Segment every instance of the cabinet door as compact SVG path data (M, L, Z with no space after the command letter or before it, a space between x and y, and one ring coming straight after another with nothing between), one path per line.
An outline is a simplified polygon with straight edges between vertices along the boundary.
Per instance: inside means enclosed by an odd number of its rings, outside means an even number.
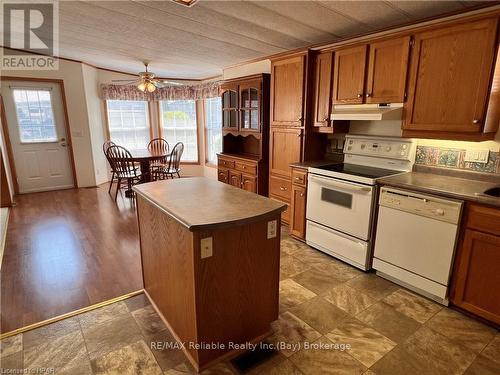
M230 170L229 173L229 184L236 187L241 188L241 174Z
M323 52L316 56L314 71L314 121L313 125L320 127L329 126L330 122L331 100L332 88L331 90L332 74L332 68L333 52Z
M365 98L365 103L388 103L403 102L404 100L408 64L410 41L410 36L372 43L369 47L369 59L367 75L367 84Z
M367 46L363 45L339 50L335 52L335 60L333 78L333 104L358 104L363 103L366 60Z
M229 171L224 169L218 169L218 181L226 183L228 183L228 181Z
M294 185L292 188L291 206L290 225L290 230L291 234L299 238L304 239L305 237L305 231L306 209L306 188Z
M459 264L455 274L453 275L455 288L452 298L452 302L456 305L475 314L485 318L500 325L500 290L498 287L500 284L500 274L498 267L500 264L500 237L480 232L466 229L462 246L458 256L458 260Z
M227 129L238 130L238 85L235 83L228 83L221 86L222 110L222 123L223 129Z
M239 88L240 96L239 95L240 103L240 131L250 131L259 132L261 127L260 110L261 87L262 81L260 80L256 80L252 81L248 81L240 84Z
M243 189L250 192L257 193L257 179L256 177L244 175L242 173L241 178L241 185L242 189Z
M462 133L481 132L485 114L485 108L494 58L497 23L497 19L487 19L471 23L467 23L420 33L415 35L414 49L411 59L407 109L404 130L435 132L457 132Z
M290 163L301 161L302 147L302 130L298 129L275 128L271 128L270 135L270 173L281 175L285 177L291 178L291 168L289 167Z
M271 126L297 126L299 127L303 125L304 96L305 56L303 55L297 56L272 62L271 69Z

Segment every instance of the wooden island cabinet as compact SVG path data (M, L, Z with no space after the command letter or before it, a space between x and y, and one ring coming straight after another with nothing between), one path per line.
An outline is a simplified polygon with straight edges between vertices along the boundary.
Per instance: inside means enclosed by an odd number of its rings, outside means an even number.
M452 288L450 294L451 303L462 309L500 325L500 274L499 270L500 264L500 208L494 208L476 204L468 203L466 207L459 247L455 259L454 271L452 277Z
M134 190L137 194L137 209L144 288L154 307L167 325L177 341L187 343L183 351L196 370L200 371L220 360L240 353L231 344L241 345L259 342L272 332L270 324L278 318L279 310L280 240L280 214L286 208L283 204L204 177L193 177L167 180L134 186Z

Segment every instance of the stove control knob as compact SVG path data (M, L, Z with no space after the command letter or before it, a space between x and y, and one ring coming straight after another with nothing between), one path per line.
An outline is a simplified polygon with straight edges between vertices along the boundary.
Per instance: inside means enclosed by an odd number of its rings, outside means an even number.
M437 209L433 212L437 215L440 216L444 216L445 212L443 209Z
M387 152L391 151L391 146L387 146L386 149Z
M405 151L401 151L400 155L403 156L405 156L406 152L405 154Z
M361 149L365 149L366 145L365 144L361 144Z
M351 140L353 139L349 140L349 144L353 144L353 140Z
M405 144L403 144L402 147L403 150L406 150L407 149L407 145Z

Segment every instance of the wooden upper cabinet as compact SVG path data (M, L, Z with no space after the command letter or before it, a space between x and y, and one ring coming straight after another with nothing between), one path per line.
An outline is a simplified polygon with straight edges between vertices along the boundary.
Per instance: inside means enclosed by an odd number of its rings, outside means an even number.
M365 97L365 103L402 103L405 98L405 91L408 63L410 43L410 36L371 43L369 47L369 57Z
M239 88L237 83L224 83L221 87L220 95L222 99L222 127L225 129L238 129L238 100Z
M363 45L342 49L335 51L335 58L333 78L333 104L359 104L363 103L365 76L367 45Z
M306 59L306 55L300 55L278 60L272 61L271 68L271 126L303 126L304 112L305 69Z
M239 122L241 131L250 131L259 132L261 127L260 125L261 121L260 115L261 91L262 80L260 79L250 81L246 81L239 84L239 100L240 118Z
M333 57L333 53L329 51L320 53L316 57L314 67L314 120L313 125L317 127L323 127L329 125L331 106L331 94L332 92L331 87L332 79Z
M496 46L497 18L459 24L449 27L436 29L416 34L410 67L410 74L405 122L403 126L403 135L409 136L433 134L444 137L459 133L465 134L482 132L485 119L486 103L495 55Z
M291 171L290 164L292 163L301 161L302 147L302 130L298 129L275 128L271 128L270 141L270 170L271 174L276 174L287 178L291 178Z

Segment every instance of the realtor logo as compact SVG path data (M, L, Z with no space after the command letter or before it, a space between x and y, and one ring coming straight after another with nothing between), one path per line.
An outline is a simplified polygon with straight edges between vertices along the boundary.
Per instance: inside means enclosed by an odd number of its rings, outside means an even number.
M4 0L2 4L2 22L3 44L1 63L1 68L7 70L58 70L58 61L56 57L58 52L58 2L50 0L16 1Z

